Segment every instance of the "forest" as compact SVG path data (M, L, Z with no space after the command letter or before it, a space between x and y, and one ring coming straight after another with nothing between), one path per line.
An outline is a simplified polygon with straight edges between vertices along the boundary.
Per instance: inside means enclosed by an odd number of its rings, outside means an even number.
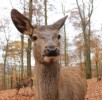
M33 25L39 25L37 26L44 25L51 25L58 20L68 15L68 17L62 28L60 30L61 39L60 42L61 42L60 49L60 56L59 63L61 68L71 67L76 69L76 68L81 70L85 76L85 77L87 81L87 93L85 99L86 100L101 100L102 96L102 50L102 40L101 36L102 28L101 7L102 1L100 0L94 1L96 0L41 0L4 0L0 5L0 12L1 10L0 17L0 63L0 100L48 100L46 99L35 99L35 94L36 90L32 92L32 86L30 90L29 85L29 81L31 85L32 85L32 80L34 81L36 80L35 77L35 62L36 62L33 56L33 45L34 45L30 38L27 36L19 32L14 25L11 16L11 11L12 9L16 9L27 18L28 18L30 23ZM20 81L22 86L22 81L23 82L26 82L27 86L23 86L28 88L24 90L24 89L19 90L20 86ZM17 96L16 92L16 88L20 91ZM30 81L29 80L21 81L24 79L30 79L28 78L32 79ZM26 95L25 96L25 91L27 91ZM6 4L4 3L7 2ZM18 83L18 87L17 86Z

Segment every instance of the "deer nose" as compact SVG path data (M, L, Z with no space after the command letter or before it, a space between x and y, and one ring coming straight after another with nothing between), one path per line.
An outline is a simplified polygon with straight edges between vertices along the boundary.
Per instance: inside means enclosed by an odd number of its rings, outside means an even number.
M59 48L56 46L46 46L45 48L45 52L46 56L55 56L59 55Z

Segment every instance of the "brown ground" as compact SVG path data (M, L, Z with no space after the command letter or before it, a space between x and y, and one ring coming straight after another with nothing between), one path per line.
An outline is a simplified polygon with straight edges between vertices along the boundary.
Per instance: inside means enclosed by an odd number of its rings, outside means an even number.
M35 100L35 95L30 88L26 88L25 92L24 94L24 89L20 89L19 93L20 94L16 95L16 89L9 90L1 91L0 92L0 100Z
M25 94L24 95L24 90L22 89L20 90L19 95L16 95L16 90L14 89L12 90L0 91L0 100L35 100L35 96L33 92L32 94L32 90L30 88L26 88ZM88 88L87 91L88 89L87 93L86 98L85 100L102 100L102 81L97 82L95 78L88 80Z
M102 80L97 82L96 78L94 78L89 80L88 81L88 86L86 98L85 100L102 100Z

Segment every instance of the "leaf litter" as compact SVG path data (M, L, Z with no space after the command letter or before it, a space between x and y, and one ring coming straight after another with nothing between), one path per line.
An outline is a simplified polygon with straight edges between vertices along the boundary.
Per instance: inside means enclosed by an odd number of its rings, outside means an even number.
M16 95L16 89L1 91L0 92L0 100L37 100L35 98L35 94L28 86L25 90L25 91L24 93L24 89L20 89L19 93L20 94ZM87 93L85 99L86 100L102 100L102 80L97 82L97 79L96 78L92 78L92 79L87 80L88 87L87 88Z

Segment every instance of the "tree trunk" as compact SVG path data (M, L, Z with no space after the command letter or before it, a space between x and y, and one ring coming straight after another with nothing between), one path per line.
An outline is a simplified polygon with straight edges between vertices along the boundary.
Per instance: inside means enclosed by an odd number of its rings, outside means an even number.
M44 10L45 20L45 25L47 25L47 0L44 0L44 8L45 6Z
M66 25L64 23L64 65L65 67L68 66L68 59L67 46L67 42L66 29ZM66 11L65 6L66 0L62 1L64 2L61 2L62 6L62 12L65 17Z
M24 74L24 70L23 59L23 55L24 43L24 35L22 33L21 38L21 77L22 79Z
M90 41L91 27L91 17L93 10L93 0L89 1L92 3L90 5L89 3L88 16L87 18L85 12L85 4L83 0L82 0L82 4L83 8L81 9L79 5L79 1L77 0L76 1L76 3L78 8L79 14L81 21L82 32L83 34L84 39L85 51L84 50L85 54L85 58L86 72L86 78L89 79L92 77L91 67L91 63L90 50ZM87 20L86 22L86 17L87 19ZM90 8L91 5L91 10Z
M89 35L87 35L85 26L83 24L82 28L83 26L83 33L84 41L85 45L84 43L85 47L85 52L84 50L85 54L85 59L86 73L86 78L89 79L92 77L91 68L91 64L90 51L90 37L87 36Z
M98 48L96 47L95 57L96 61L96 73L97 81L100 81L101 79L99 71L99 59Z
M4 62L3 73L3 90L7 89L6 88L6 64L7 60L8 48L8 39L5 40L7 40L7 44L5 50Z
M91 69L91 65L90 54L90 50L87 48L89 47L86 47L88 50L85 51L86 57L85 61L86 67L86 78L89 79L92 77Z
M67 47L67 42L66 33L66 29L64 24L64 56L65 68L68 64L68 60Z
M82 59L82 53L80 47L79 49L79 53L80 65L80 69L83 71Z
M27 76L30 77L31 77L32 73L31 72L31 41L32 40L28 39L28 43L27 54ZM29 0L29 19L31 23L32 21L32 0Z
M11 75L10 79L11 77L11 90L13 87L13 77Z
M23 59L24 51L24 36L25 35L21 34L21 78L25 77L24 76L24 63ZM24 8L23 6L24 10L23 8L24 12L24 16L26 11L25 6L25 0L24 1Z

